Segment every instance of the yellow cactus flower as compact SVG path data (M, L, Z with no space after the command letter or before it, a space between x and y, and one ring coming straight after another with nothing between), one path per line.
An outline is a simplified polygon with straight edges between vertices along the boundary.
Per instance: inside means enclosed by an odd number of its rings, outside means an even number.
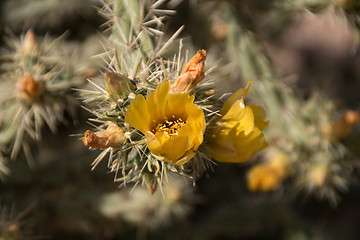
M266 192L277 189L281 184L285 178L288 174L290 159L289 155L279 150L275 149L268 149L265 155L267 161L261 164L254 165L248 172L247 177L247 186L250 191L261 191Z
M143 133L146 137L148 148L157 159L179 165L184 164L194 157L196 151L203 140L203 136L206 125L204 114L201 109L193 103L195 97L185 93L170 94L170 83L167 80L157 87L155 91L146 97L140 94L136 96L127 111L125 118L126 123Z
M216 123L216 125L211 132L209 142L209 151L214 159L221 162L244 162L254 157L256 153L268 146L262 131L268 125L268 121L265 121L266 115L262 107L252 104L245 107L244 100L250 92L251 80L246 87L240 89L231 96L224 104L220 112L221 116Z
M249 171L247 175L247 185L249 190L252 191L261 191L266 192L277 189L283 181L284 175L281 174L282 171L281 171L273 165L268 163L263 163L265 164L259 164L252 167Z

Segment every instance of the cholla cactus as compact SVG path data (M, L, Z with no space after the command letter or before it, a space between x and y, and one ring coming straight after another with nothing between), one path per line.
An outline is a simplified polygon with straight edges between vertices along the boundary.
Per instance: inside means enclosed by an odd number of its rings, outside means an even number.
M212 158L218 161L231 162L241 162L249 160L259 151L267 146L262 130L267 126L265 111L257 105L245 106L244 101L250 90L250 84L244 89L240 89L229 98L220 110L218 101L214 97L214 84L208 80L204 71L207 54L205 50L200 50L183 66L184 60L181 56L182 44L177 55L171 60L165 60L161 57L177 35L179 30L163 44L161 39L164 14L173 14L172 10L158 9L165 1L115 1L103 8L110 20L112 33L110 41L115 49L115 55L110 57L109 72L105 73L103 87L90 81L96 87L94 91L84 90L85 103L98 102L99 108L91 111L98 118L94 120L101 124L95 132L87 130L83 139L85 146L104 150L92 163L94 167L109 153L108 166L112 172L116 172L115 181L124 185L129 182L143 182L152 194L159 184L161 186L169 171L190 177L194 180L211 167Z
M0 83L1 87L0 108L1 122L0 141L2 145L6 145L11 147L11 158L16 158L20 150L23 150L28 160L31 160L31 156L29 144L29 139L37 141L41 139L41 129L46 124L54 134L57 130L58 123L67 123L64 113L68 113L72 116L75 117L77 103L71 93L71 88L80 83L80 76L76 74L69 60L69 57L59 45L62 38L52 41L45 39L39 44L33 31L29 30L26 34L20 41L15 38L6 39L9 48L3 50L1 57L3 61L1 68Z
M88 17L95 13L93 6L98 2L95 0L76 0L78 1L66 0L61 2L54 0L15 0L13 1L7 1L3 4L2 11L4 16L3 21L13 29L22 29L24 26L28 28L44 29L55 28L60 26L71 19L72 20L79 20L74 17L80 15L86 17Z

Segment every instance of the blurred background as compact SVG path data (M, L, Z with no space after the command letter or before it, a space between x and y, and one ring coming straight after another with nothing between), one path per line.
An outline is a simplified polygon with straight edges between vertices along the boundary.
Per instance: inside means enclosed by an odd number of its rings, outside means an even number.
M164 32L170 35L183 25L184 29L179 37L189 51L207 49L206 69L213 69L207 76L218 85L218 94L234 91L252 80L254 85L249 100L265 107L270 124L265 133L270 146L250 162L238 164L218 164L192 185L192 180L177 176L171 176L171 184L165 185L163 194L158 191L151 196L145 187L137 186L118 187L104 162L92 171L90 165L100 151L86 149L81 140L82 134L91 126L87 120L93 116L80 105L85 105L75 89L87 84L86 78L103 78L105 61L95 56L104 52L103 42L110 36L105 26L108 19L98 12L105 4L97 0L1 0L0 5L0 89L0 123L0 148L3 155L0 162L0 239L189 239L204 240L227 239L287 239L291 240L360 239L360 160L359 116L360 90L360 3L355 0L203 0L161 1L161 8L171 8L177 12L166 20ZM32 99L17 96L15 88L23 83L22 76L27 73L61 81L51 80L51 95L48 99L51 105L44 104L45 114L39 109L43 125L28 120L30 112L16 112L24 103L32 105ZM29 48L33 53L37 47L44 58L37 58L36 62L29 62L26 55ZM45 119L58 114L62 116L52 122ZM167 53L169 57L178 50L176 46ZM25 138L19 129L24 129L30 137ZM20 119L18 125L14 125L14 119ZM25 126L35 128L34 133ZM41 126L41 138L37 135ZM36 110L32 110L37 120Z

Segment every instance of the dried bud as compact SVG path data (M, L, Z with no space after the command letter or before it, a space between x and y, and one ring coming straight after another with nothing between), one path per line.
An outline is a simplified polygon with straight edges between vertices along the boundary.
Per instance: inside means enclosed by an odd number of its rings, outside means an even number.
M341 118L336 121L333 122L328 124L323 127L323 131L324 135L330 139L340 139L346 136L351 130L354 125L358 123L360 119L360 115L359 112L351 110L347 110L342 116Z
M125 141L124 130L120 127L114 124L112 124L108 126L108 127L104 132L96 134L93 132L89 130L86 131L84 135L83 142L86 147L93 148L104 149L110 147L115 147L113 148L121 147Z
M120 98L124 98L128 96L128 95L134 88L134 86L129 78L126 77L121 74L113 72L106 72L104 76L104 80L107 92L109 93L110 97L116 100Z
M39 99L42 94L44 90L44 88L43 84L37 81L36 82L32 76L30 76L26 75L22 77L19 84L20 96L24 99L31 102L39 100Z
M199 50L190 60L185 67L182 73L179 77L174 83L172 87L172 91L175 93L187 92L191 92L196 86L197 84L203 80L205 76L203 72L206 58L206 51L204 50Z
M22 46L23 53L26 55L31 55L38 50L38 46L35 34L33 31L34 30L30 30L32 29L28 30L25 36Z

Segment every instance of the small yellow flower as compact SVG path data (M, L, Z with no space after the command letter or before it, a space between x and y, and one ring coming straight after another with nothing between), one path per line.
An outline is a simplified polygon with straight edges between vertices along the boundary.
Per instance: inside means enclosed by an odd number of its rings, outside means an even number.
M240 89L231 96L224 104L220 112L221 116L212 130L210 135L209 144L209 151L214 159L221 162L244 162L254 157L256 153L268 146L262 131L268 125L268 121L265 121L266 115L262 107L252 104L245 107L244 100L250 92L251 80L246 87Z
M206 125L203 111L193 103L195 97L185 93L171 94L169 81L165 81L157 87L155 91L146 97L140 94L136 96L127 111L125 118L126 123L127 123L144 134L147 140L148 148L157 159L179 165L184 164L194 157L196 151L203 140L203 136Z
M273 165L268 163L263 163L265 164L259 164L252 167L249 171L247 177L247 185L249 190L252 191L260 191L267 192L278 188L282 182L283 180L284 175L280 174L282 173L277 167Z

